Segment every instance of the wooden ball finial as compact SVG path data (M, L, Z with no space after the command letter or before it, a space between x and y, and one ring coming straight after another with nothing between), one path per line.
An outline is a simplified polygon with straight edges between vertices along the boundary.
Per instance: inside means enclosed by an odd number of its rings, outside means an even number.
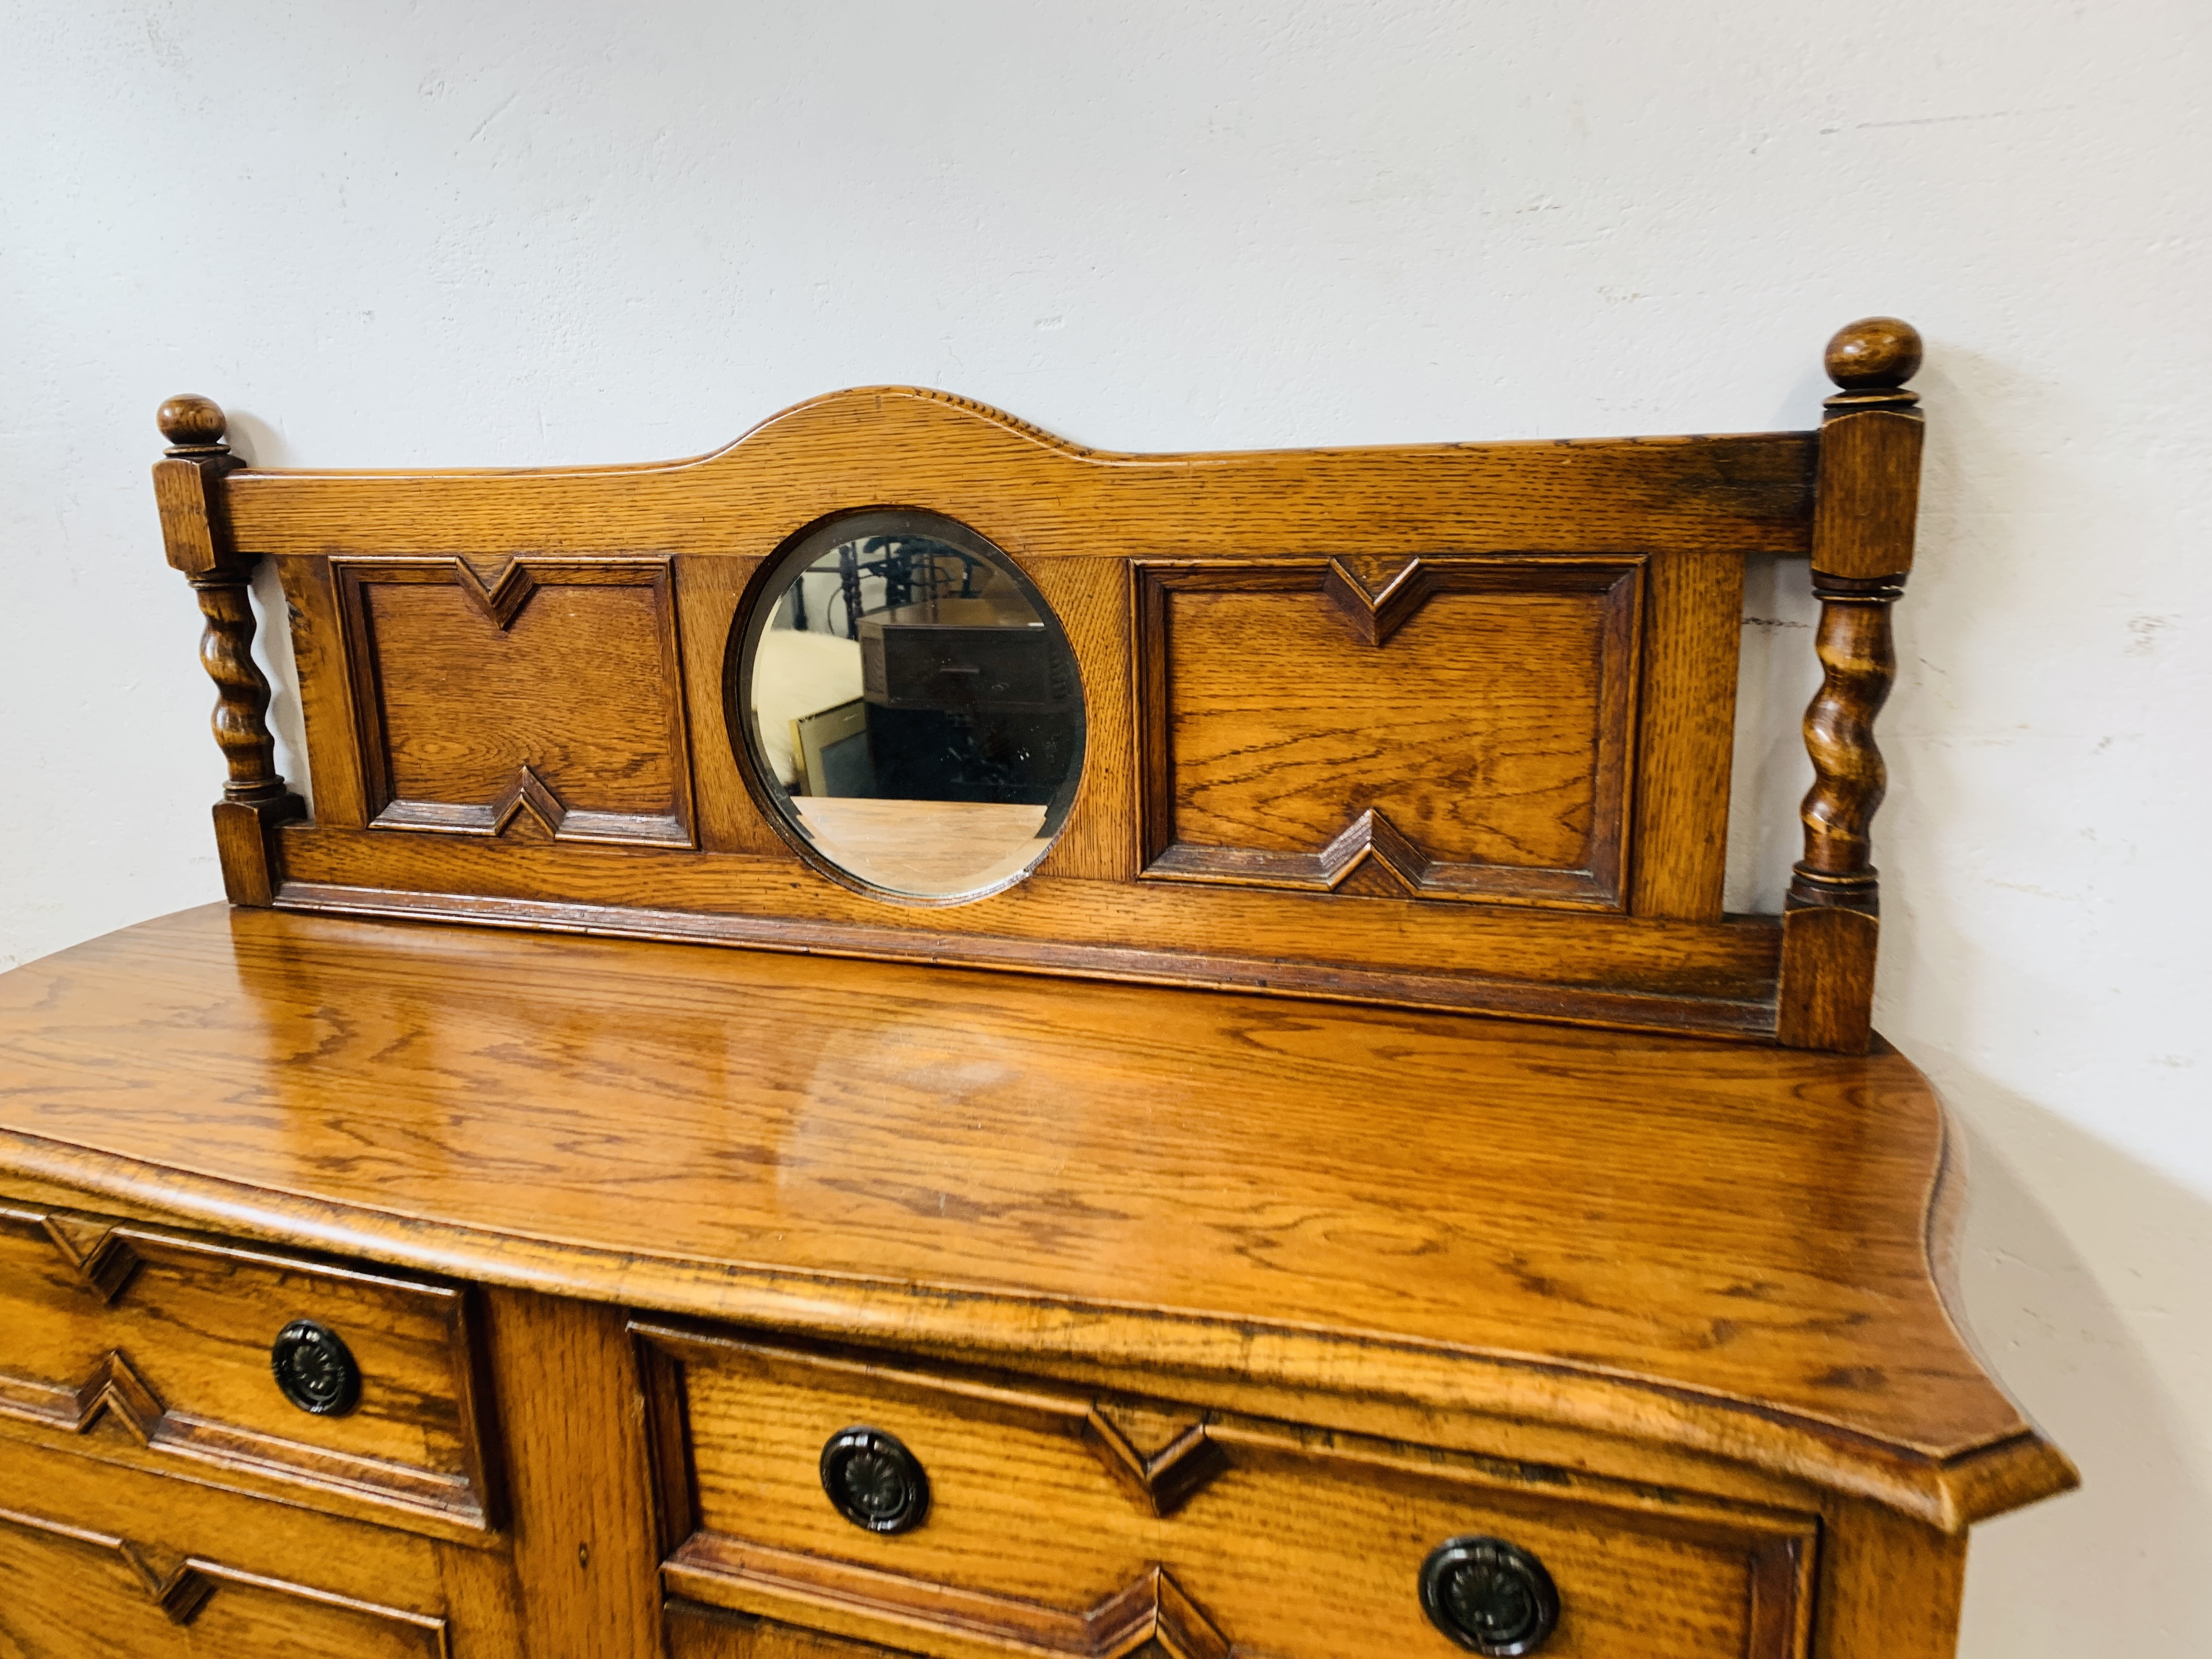
M208 448L221 443L227 428L227 419L222 409L212 399L195 394L179 394L168 398L159 408L156 417L160 431L171 446L182 448Z
M1902 386L1917 372L1923 361L1923 343L1918 331L1911 325L1894 317L1872 317L1849 323L1832 337L1825 351L1825 368L1835 385L1850 392L1893 389Z

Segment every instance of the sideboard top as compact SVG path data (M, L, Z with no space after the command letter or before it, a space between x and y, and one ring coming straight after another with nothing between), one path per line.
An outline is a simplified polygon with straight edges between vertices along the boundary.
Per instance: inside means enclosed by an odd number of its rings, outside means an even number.
M0 1170L114 1203L291 1243L668 1311L989 1356L1037 1353L1328 1391L1352 1387L1407 1404L1648 1436L1877 1498L1950 1528L2070 1485L2071 1472L1980 1370L1947 1314L1929 1259L1944 1155L1942 1113L1923 1078L1891 1050L1856 1057L1673 1036L1600 1034L1458 1016L812 957L215 908L143 923L0 975Z

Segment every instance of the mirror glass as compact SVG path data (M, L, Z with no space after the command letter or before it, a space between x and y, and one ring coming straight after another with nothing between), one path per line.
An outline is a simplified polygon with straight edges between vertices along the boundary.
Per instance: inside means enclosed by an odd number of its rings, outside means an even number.
M931 514L900 512L851 515L811 533L779 560L749 611L733 664L732 726L748 743L754 778L803 846L854 883L891 894L929 900L981 896L1019 878L1042 858L1060 830L1079 778L1085 725L1079 672L1065 635L1042 596L1006 556L967 527Z

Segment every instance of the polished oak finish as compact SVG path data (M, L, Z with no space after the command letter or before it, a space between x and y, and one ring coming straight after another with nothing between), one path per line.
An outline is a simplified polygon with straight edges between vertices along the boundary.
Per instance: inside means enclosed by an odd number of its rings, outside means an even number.
M1414 559L1370 591L1343 560L1136 566L1138 726L1147 737L1141 781L1146 877L1332 894L1364 871L1379 896L1514 902L1618 912L1626 908L1625 853L1631 837L1631 757L1644 561L1620 558L1582 561Z
M97 1213L0 1201L0 1435L22 1434L139 1468L165 1468L347 1514L380 1514L445 1534L480 1534L492 1521L498 1498L486 1465L469 1297L452 1283L210 1241ZM297 1332L315 1328L353 1370L353 1386L327 1394L329 1410L301 1408ZM313 1385L319 1394L343 1380L319 1369ZM290 1388L271 1368L295 1373Z
M291 1659L303 1652L343 1659L445 1659L523 1651L513 1604L493 1583L495 1562L480 1549L444 1550L424 1539L55 1452L11 1446L3 1449L10 1489L0 1504L0 1652L40 1659Z
M212 1558L160 1564L127 1538L87 1529L40 1514L0 1509L0 1584L8 1588L0 1629L11 1654L70 1659L156 1659L213 1652L232 1659L284 1659L303 1651L337 1659L447 1659L446 1620L396 1607L332 1596L313 1583L273 1580L239 1573Z
M437 833L604 842L690 845L690 782L684 760L682 684L667 560L548 561L514 558L488 582L462 560L349 559L332 565L340 612L345 623L371 826Z
M499 1399L514 1517L507 1537L513 1590L528 1627L527 1659L656 1659L660 1651L660 1610L639 1376L623 1311L607 1304L501 1285L486 1294L492 1378Z
M827 1639L930 1654L1226 1651L1335 1656L1439 1641L1417 1595L1419 1563L1444 1539L1498 1536L1534 1552L1559 1583L1558 1652L1882 1656L1899 1620L1950 1629L1964 1527L2070 1483L2072 1472L1988 1382L1954 1334L1927 1255L1944 1169L1942 1118L1924 1082L1887 1050L1864 1057L953 969L215 908L147 924L0 976L0 1163L49 1270L94 1319L137 1295L84 1227L64 1253L43 1217L110 1215L133 1249L173 1224L389 1263L379 1272L490 1286L487 1360L514 1518L498 1547L511 1596L559 1621L533 1652L800 1651ZM824 1442L856 1425L896 1437L928 1472L928 1517L907 1534L871 1534L839 1515L820 1485ZM300 1414L262 1382L287 1425L353 1423Z
M311 1224L329 1246L475 1282L563 1285L675 1313L1037 1355L1049 1311L1052 1352L1073 1364L1127 1352L1303 1390L1358 1375L1331 1419L1361 1428L1386 1354L1391 1398L1431 1411L1548 1415L1616 1434L1653 1427L1778 1471L1845 1481L1951 1528L2061 1468L1961 1345L1929 1274L1923 1231L1944 1152L1941 1114L1925 1081L1893 1051L1861 1057L925 968L215 908L141 925L0 977L0 1147L19 1171L250 1232L290 1237ZM282 1137L226 1109L240 1098L282 1113Z
M171 560L200 591L229 781L216 821L231 904L160 918L0 976L0 1654L442 1659L1943 1659L1954 1650L1969 1527L2075 1480L1968 1351L1945 1298L1958 1186L1928 1084L1869 1026L1878 907L1869 831L1883 781L1872 724L1893 672L1888 612L1910 565L1920 436L1912 331L1878 318L1839 334L1819 434L1214 456L1102 456L942 395L887 388L819 399L697 463L512 474L278 475L241 466L205 398L167 404L155 489ZM972 902L906 903L826 875L793 846L727 720L772 562L819 526L890 502L949 515L1005 550L1066 630L1083 684L1085 774L1060 840L1011 823L1005 889ZM1805 845L1781 919L1720 914L1743 558L1808 556L1823 605ZM246 586L266 556L288 598L317 805L311 823L274 769ZM961 815L805 798L800 815L919 870Z
M1315 1437L1223 1410L1122 1397L965 1368L891 1366L863 1353L799 1349L644 1322L639 1335L664 1362L662 1474L670 1586L687 1601L933 1652L1119 1653L1130 1620L1165 1620L1191 1650L1309 1656L1424 1650L1421 1567L1430 1544L1471 1524L1512 1530L1540 1545L1571 1584L1568 1641L1583 1651L1801 1654L1813 1524L1805 1516L1701 1512L1679 1496L1656 1506L1598 1482L1537 1492L1498 1468L1419 1456L1357 1437ZM898 1443L933 1470L934 1511L927 1525L902 1538L858 1532L806 1479L818 1425L860 1411L897 1426ZM1146 1472L1147 1446L1206 1448L1204 1462L1167 1484Z
M275 561L289 604L317 813L299 823L268 765L240 588L210 649L235 742L234 787L274 793L223 841L234 901L355 915L405 916L1249 990L1863 1051L1870 1038L1874 900L1865 832L1881 790L1870 723L1885 686L1886 605L1910 563L1922 421L1903 385L1920 350L1908 325L1875 318L1843 330L1827 355L1841 390L1819 433L1200 455L1128 455L1084 450L960 398L895 386L838 393L782 413L719 453L665 465L471 473L310 474L245 468L219 444L222 413L203 399L174 399L164 418L185 443L156 471L173 563L235 586L262 557ZM943 516L1002 549L1066 630L1088 710L1084 778L1062 835L1030 878L952 905L894 902L817 866L761 804L771 795L728 712L747 621L780 562L827 522L890 502ZM1829 677L1808 727L1819 777L1790 908L1838 908L1861 920L1724 917L1722 908L1742 563L1753 553L1810 556L1829 615L1820 648Z
M1891 613L1911 568L1923 423L1917 395L1903 387L1922 362L1917 331L1896 318L1874 318L1850 325L1829 342L1825 366L1842 391L1826 401L1811 554L1814 590L1822 609L1815 641L1823 681L1805 715L1802 731L1816 777L1801 807L1805 846L1788 889L1776 1026L1780 1041L1799 1046L1856 1050L1869 1042L1880 901L1869 825L1886 793L1887 773L1873 727L1896 674Z
M170 565L188 578L204 621L200 658L219 695L211 725L228 770L222 799L213 810L227 894L234 903L266 904L273 901L276 878L267 838L273 826L303 815L305 807L276 769L274 743L266 718L271 689L251 653L256 628L248 592L255 556L240 553L231 532L223 481L241 465L224 442L227 418L212 399L185 393L163 403L156 422L170 446L154 470L155 493Z

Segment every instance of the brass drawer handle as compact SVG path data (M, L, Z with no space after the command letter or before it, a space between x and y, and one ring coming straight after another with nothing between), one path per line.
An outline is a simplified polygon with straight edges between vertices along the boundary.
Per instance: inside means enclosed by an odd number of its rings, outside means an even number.
M921 1463L896 1437L858 1425L830 1437L819 1460L822 1485L833 1504L849 1522L874 1532L896 1534L921 1524L929 1504L928 1482Z
M1537 1651L1553 1632L1559 1617L1559 1598L1549 1574L1535 1554L1494 1537L1463 1536L1438 1546L1425 1559L1419 1574L1419 1595L1424 1611L1438 1630L1462 1646L1493 1659L1512 1659Z
M357 1363L338 1334L315 1322L303 1319L292 1321L281 1330L270 1346L270 1364L276 1382L289 1401L301 1410L315 1415L335 1416L350 1413L359 1402L362 1381Z

